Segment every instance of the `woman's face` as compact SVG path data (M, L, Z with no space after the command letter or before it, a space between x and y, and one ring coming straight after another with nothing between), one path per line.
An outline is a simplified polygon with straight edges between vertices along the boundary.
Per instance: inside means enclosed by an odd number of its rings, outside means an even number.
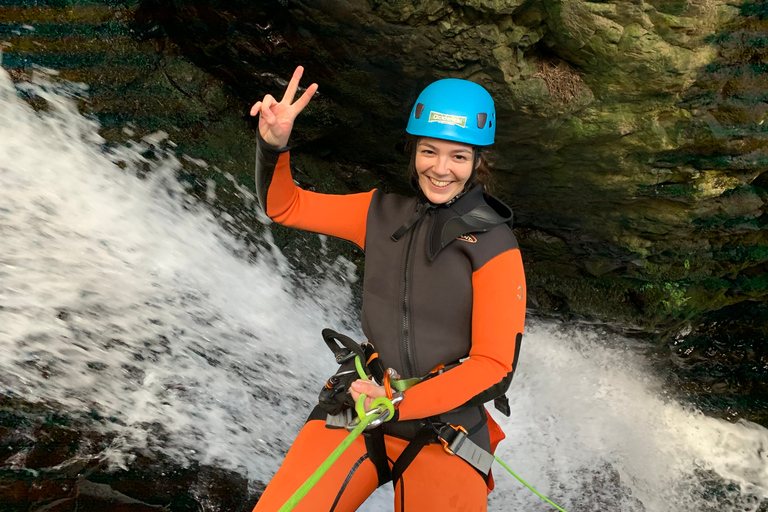
M435 138L423 137L418 140L416 149L415 164L420 188L429 201L436 204L442 204L451 200L461 192L472 173L474 162L474 151L471 145Z

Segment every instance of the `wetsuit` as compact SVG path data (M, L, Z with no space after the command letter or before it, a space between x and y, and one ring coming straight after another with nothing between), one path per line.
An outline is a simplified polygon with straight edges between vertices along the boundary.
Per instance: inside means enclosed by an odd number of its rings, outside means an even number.
M385 366L394 368L403 378L423 377L440 365L450 368L406 391L395 421L386 423L384 440L391 469L408 444L408 440L428 418L466 427L475 443L491 450L491 432L498 428L482 406L464 406L475 396L512 374L523 330L525 313L525 281L519 249L506 220L512 216L509 209L476 186L446 205L433 205L423 200L377 191L345 195L326 195L302 190L294 184L290 170L288 148L275 149L259 138L257 154L257 196L266 213L278 223L348 240L363 248L366 256L362 314L363 333L376 347ZM462 459L446 454L438 443L423 446L395 481L396 510L486 510L487 480ZM327 428L321 410L315 409L256 507L257 512L277 510L343 439L347 431ZM300 504L298 510L355 510L378 485L380 479L364 439L360 437Z

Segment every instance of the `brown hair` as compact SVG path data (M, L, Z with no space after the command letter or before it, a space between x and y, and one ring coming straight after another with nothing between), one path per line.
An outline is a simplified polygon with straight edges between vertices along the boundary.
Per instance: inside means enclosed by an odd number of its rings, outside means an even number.
M476 163L471 180L468 184L479 183L483 188L485 192L491 194L494 181L492 174L493 166L492 157L492 153L480 146L472 146L475 155ZM409 176L413 187L419 191L418 178L418 174L415 167L415 158L417 145L420 137L409 134L406 141L404 154L410 159L409 166Z

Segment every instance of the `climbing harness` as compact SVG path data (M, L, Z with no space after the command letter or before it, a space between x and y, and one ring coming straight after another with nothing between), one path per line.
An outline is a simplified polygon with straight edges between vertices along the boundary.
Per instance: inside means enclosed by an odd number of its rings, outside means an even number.
M382 425L396 417L395 407L403 398L402 392L428 378L442 373L445 369L442 365L436 368L424 379L401 379L393 369L385 369L371 343L359 344L350 338L330 329L324 329L322 333L324 340L334 354L340 368L327 382L320 395L320 405L328 414L327 426L346 428L350 433L308 479L299 487L278 512L290 512L330 468L361 433L366 436L366 445L369 457L376 467L380 485L390 480L396 484L408 466L415 458L423 447L437 439L447 454L460 457L484 475L489 475L494 460L531 491L561 512L566 511L541 494L515 473L497 456L474 443L469 437L472 433L462 426L456 426L427 419L390 470L386 458ZM385 388L387 396L374 399L368 411L365 410L366 395L362 394L354 404L347 390L353 381L359 379L370 380L372 373ZM348 478L340 490L332 509L334 509L349 480L364 459L360 459L352 469ZM484 426L483 422L474 429Z
M329 378L320 392L318 399L319 405L328 415L337 418L330 420L336 422L333 426L343 426L338 424L340 414L348 422L351 418L349 410L356 406L348 392L349 388L354 381L360 378L369 379L373 377L378 383L389 383L391 389L399 393L422 381L422 379L401 379L390 369L385 369L374 346L370 342L359 343L347 336L327 328L322 330L322 336L326 344L333 353L336 361L340 366L336 373ZM391 401L394 396L387 395Z
M366 395L362 393L355 404L358 420L345 439L340 444L326 459L320 466L288 500L277 512L290 512L328 470L333 464L364 430L372 428L373 423L377 425L394 418L394 405L388 398L384 397L374 399L368 412L365 411L365 405ZM358 378L367 379L370 377L365 373L361 359L359 354L354 354L354 361Z

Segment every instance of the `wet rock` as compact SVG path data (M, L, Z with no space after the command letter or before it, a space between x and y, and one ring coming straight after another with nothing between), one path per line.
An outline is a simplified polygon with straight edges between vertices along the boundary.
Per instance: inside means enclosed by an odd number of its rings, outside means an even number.
M127 512L149 512L155 510L167 510L173 512L196 512L201 509L210 510L251 511L264 487L257 482L249 485L247 477L235 472L196 463L183 465L169 462L160 454L147 451L126 452L127 467L120 469L111 467L104 462L104 452L110 445L111 437L98 433L100 418L92 415L69 415L58 411L55 404L31 404L7 395L0 400L0 511L58 512L84 510L103 510Z
M540 315L555 314L625 325L666 341L718 311L741 314L738 304L765 301L768 293L763 276L767 263L768 148L765 10L755 1L737 7L724 2L591 2L572 0L532 2L480 0L405 2L399 0L298 2L215 2L208 0L146 0L118 5L63 2L4 9L4 63L19 80L41 71L32 64L57 68L63 78L86 82L92 87L81 108L100 117L107 140L121 142L161 130L169 134L188 165L183 177L193 193L207 200L212 186L216 193L209 201L233 229L255 233L259 228L232 182L252 187L252 140L245 110L253 100L281 90L296 63L307 65L306 80L320 82L320 91L301 117L294 137L296 178L305 187L324 192L360 191L376 187L408 194L403 147L403 125L417 93L431 80L447 77L467 78L486 86L496 98L498 112L496 194L514 206L527 273L531 303ZM275 242L289 254L318 241L274 226ZM42 355L35 363L43 373L57 371ZM360 260L360 252L338 246L347 258ZM157 143L147 154L152 158L169 149ZM27 98L36 108L45 109L36 97ZM747 322L757 335L766 328Z
M252 143L243 116L248 103L268 92L278 92L295 63L308 63L307 79L320 82L320 92L303 115L295 135L297 178L303 185L323 192L380 188L408 192L401 149L403 122L418 91L432 79L453 76L479 81L494 94L499 112L497 194L515 206L518 226L544 232L564 240L567 249L556 258L523 244L532 295L564 296L574 314L593 319L626 322L669 337L680 321L723 306L702 295L671 309L622 307L608 301L580 300L580 292L597 297L607 286L624 305L651 303L633 299L648 292L647 285L664 290L669 280L646 270L658 265L704 264L708 278L719 279L740 271L721 260L714 266L702 240L715 250L726 243L762 246L766 236L745 238L729 225L748 225L762 233L765 204L758 185L767 155L761 123L768 112L759 65L765 59L760 10L739 9L718 1L705 4L561 1L527 2L470 0L456 2L334 1L307 4L235 2L225 7L206 0L149 0L119 6L79 9L75 5L11 11L10 22L58 19L64 32L82 30L63 25L65 19L93 20L88 46L44 38L32 46L33 32L10 39L5 61L15 68L34 58L92 86L88 108L102 117L109 140L124 140L126 122L145 133L164 128L183 153L203 158L249 187ZM211 166L191 167L187 178L201 198L215 185L215 207L237 210L226 201L231 184ZM293 235L276 230L279 245L293 246ZM731 286L732 303L747 299L738 287ZM336 173L336 165L368 172ZM694 291L696 282L678 282L677 286ZM130 66L111 66L117 56ZM567 280L549 272L566 272ZM584 252L601 255L584 259Z

